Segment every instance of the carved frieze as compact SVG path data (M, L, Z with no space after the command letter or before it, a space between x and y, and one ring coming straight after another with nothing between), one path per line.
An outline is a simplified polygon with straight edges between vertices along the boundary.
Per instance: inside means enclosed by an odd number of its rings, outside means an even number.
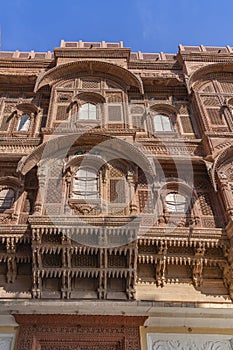
M162 334L148 334L148 350L198 350L233 350L233 340L232 336L228 335L213 335L209 334L209 335L205 334L200 337L200 335L194 335L186 334L188 335L180 334L181 335L175 334L166 334L168 335Z

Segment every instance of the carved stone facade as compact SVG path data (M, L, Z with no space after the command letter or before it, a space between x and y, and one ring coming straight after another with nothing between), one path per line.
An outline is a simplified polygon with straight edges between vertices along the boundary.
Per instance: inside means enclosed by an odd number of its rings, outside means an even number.
M139 326L144 323L146 317L127 317L121 316L114 318L110 316L93 316L49 315L39 315L36 318L31 315L16 315L16 321L21 325L18 342L18 349L23 350L33 349L54 350L62 349L71 350L95 350L99 349L106 350L129 350L140 349L140 341Z
M46 301L50 305L59 301L70 303L83 300L84 305L90 301L116 303L123 300L128 305L142 301L157 302L217 303L231 305L233 298L233 94L233 50L229 45L225 48L180 46L177 54L153 54L135 53L121 43L106 43L62 42L60 48L55 48L53 53L0 52L0 300L8 299L11 303L7 310L17 310L17 301L27 301L31 306L25 313L33 313L34 306ZM101 349L136 349L140 345L125 345L122 334L118 340L101 345ZM34 349L70 349L70 344L58 345L42 343ZM79 344L75 345L77 349L95 349L95 345ZM32 349L32 343L18 348ZM28 327L28 335L33 331Z

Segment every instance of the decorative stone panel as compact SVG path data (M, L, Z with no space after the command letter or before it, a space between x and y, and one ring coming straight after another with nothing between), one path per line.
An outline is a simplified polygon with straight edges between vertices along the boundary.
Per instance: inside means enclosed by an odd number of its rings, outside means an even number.
M93 350L140 350L140 338L139 327L144 324L146 317L103 316L95 316L59 315L16 315L15 317L20 326L19 336L16 350Z
M147 336L148 344L148 350L209 350L233 350L233 335L228 335L196 334L162 334L150 334L150 332Z

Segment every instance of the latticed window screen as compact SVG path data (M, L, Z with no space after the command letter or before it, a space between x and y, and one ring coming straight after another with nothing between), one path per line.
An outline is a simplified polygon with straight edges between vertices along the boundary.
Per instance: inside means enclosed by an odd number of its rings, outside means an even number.
M157 131L173 131L173 127L170 118L167 116L162 114L158 114L153 117L153 122L154 130Z
M17 130L20 131L28 131L30 124L30 116L27 114L23 114L18 123Z
M98 267L98 256L96 255L83 255L85 254L75 255L76 254L72 255L72 259L71 264L72 262L72 267Z
M97 118L97 109L96 105L90 103L86 103L81 106L79 110L79 119L86 120L96 120Z
M61 193L62 195L61 181L59 181L59 178L55 177L57 178L49 178L47 181L46 201L46 203L61 203Z
M125 193L126 191L125 180L123 179L110 179L110 202L113 203L125 203L126 199Z
M214 97L204 96L203 98L203 102L205 106L212 107L218 107L220 106L220 102L218 97Z
M57 109L56 120L67 120L68 118L68 105L58 105Z
M224 82L221 82L221 85L223 92L233 94L233 83L231 82L227 82L228 81Z
M193 133L193 130L192 125L190 119L188 115L186 116L182 115L184 116L180 116L181 123L182 127L184 133Z
M166 195L166 206L168 211L171 212L180 212L185 213L186 211L186 198L182 195L178 193L173 192Z
M10 120L10 119L9 115L4 115L1 122L1 131L7 131L9 126Z
M111 254L113 255L108 255L108 267L114 267L123 268L127 267L127 256L121 255L115 255Z
M140 190L138 191L139 207L140 212L149 213L153 212L152 199L152 195L150 191L145 189L146 190Z
M113 105L109 106L108 107L108 118L109 122L121 122L122 120L122 109L121 105L116 105L112 106Z
M96 170L89 168L80 168L76 173L73 186L73 195L72 193L73 198L78 199L98 199L99 195L98 190L98 175L96 171Z
M206 108L211 124L216 125L220 125L224 124L224 122L220 114L220 112L219 108Z
M210 197L208 193L204 192L200 193L198 193L199 203L200 203L201 211L203 215L213 215L213 213L211 203Z
M61 254L44 254L42 258L42 261L43 267L61 267L62 265L62 263Z
M9 189L4 189L0 191L0 209L1 211L7 209L11 208L13 204L15 195L13 190L8 188Z
M132 122L133 128L135 128L139 130L144 130L144 119L142 115L132 115Z
M89 79L85 79L87 80L83 80L82 83L82 88L87 89L95 89L100 87L100 82L98 81L93 80Z

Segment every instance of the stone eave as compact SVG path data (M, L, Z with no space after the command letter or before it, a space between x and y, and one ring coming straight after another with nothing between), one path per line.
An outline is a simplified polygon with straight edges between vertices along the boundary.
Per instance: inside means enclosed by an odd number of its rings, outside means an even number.
M4 137L0 136L0 147L1 145L8 146L8 145L11 146L11 145L18 146L26 145L29 146L37 146L41 143L41 139L39 138L18 138Z
M169 139L158 139L154 138L147 139L143 138L139 138L135 140L142 145L145 149L145 151L148 147L150 152L153 154L153 150L150 149L150 148L154 148L156 153L156 148L161 149L161 147L168 148L169 151L175 149L174 148L174 147L178 148L178 152L173 152L171 151L171 153L166 155L164 154L156 154L157 157L162 159L166 159L169 157L175 158L176 157L191 157L192 161L201 162L203 161L204 150L202 144L202 140L178 140L174 138L173 140ZM194 151L198 149L200 154L194 154L190 152L190 147ZM179 153L179 148L182 150L183 147L187 147L187 152Z
M202 62L211 62L215 63L223 62L221 63L228 62L233 62L233 53L223 53L203 52L196 52L198 53L190 52L180 52L178 55L178 59L180 63L180 60L186 61Z
M29 238L30 235L28 231L28 225L20 224L14 225L16 224L0 224L0 239L2 242L2 239L6 239L9 237L21 238L18 236L21 235L22 239L26 234Z
M74 314L77 319L77 325L80 321L77 315L107 315L150 316L150 320L155 316L158 323L167 326L168 322L173 322L173 326L181 325L184 329L184 321L187 328L191 318L206 322L206 327L209 327L210 320L215 321L216 327L227 328L233 328L233 316L232 312L233 306L231 301L227 300L223 303L198 302L178 302L172 303L168 301L114 301L114 308L112 300L107 301L103 300L97 300L93 301L89 300L28 300L2 299L1 304L2 314L26 314L25 322L34 324L36 318L31 316L29 319L28 315L42 314L54 314L58 317L57 310L61 314L72 315L70 322L75 323ZM63 317L59 322L64 325ZM41 322L44 324L43 317ZM149 320L147 325L150 325Z
M11 161L15 162L16 161L18 162L23 156L27 156L28 155L27 152L19 153L15 154L15 151L11 152L13 153L1 153L0 157L0 161Z
M129 224L131 228L132 227L138 225L131 221L135 218L131 216L104 216L106 217L100 216L86 216L85 218L88 222L83 221L75 216L71 217L63 216L62 215L58 216L35 216L31 215L28 220L31 227L37 227L41 228L42 226L47 227L55 228L57 227L67 229L71 227L76 227L80 228L82 227L89 228L87 227L93 228L93 222L98 229L98 223L100 226L104 224L107 226L110 225L114 225L114 227L125 225ZM78 226L76 225L78 221Z
M181 68L180 64L176 61L162 61L142 60L141 61L135 60L130 60L128 67L130 69L140 69L152 70L156 69L161 70L181 70Z
M175 94L174 93L177 95L179 94L186 95L186 91L187 89L185 84L184 83L180 84L182 83L176 84L172 86L170 86L166 84L148 84L144 84L144 89L145 93L151 92L155 93L159 93L159 94L163 92L167 93L171 92L171 94ZM168 82L168 80L164 79L164 82Z
M183 241L195 243L199 243L201 242L206 243L210 242L210 247L212 243L214 247L221 245L224 241L228 241L228 237L225 230L221 228L207 228L193 227L190 231L190 228L179 227L174 229L170 228L170 233L169 231L169 227L160 227L156 227L150 228L149 232L137 237L138 240L146 240L157 241L158 239L178 242Z
M145 73L140 74L143 83L147 84L151 82L153 82L153 84L160 83L168 84L174 86L172 85L181 86L181 85L185 86L184 78L183 80L180 76L173 74L168 74L170 73L164 74L160 74L156 72L152 72L150 73Z
M115 49L109 48L100 48L96 49L94 48L88 49L72 48L74 49L68 48L56 48L55 47L54 52L55 59L60 58L103 58L124 59L129 60L130 54L130 48L113 48Z
M113 136L111 135L118 136L134 136L135 134L135 130L131 129L122 128L122 129L117 128L113 128L114 124L113 124L111 129L100 128L98 129L92 129L88 130L88 133L93 134L97 133L101 135L102 134L109 136ZM55 130L49 130L49 132L45 131L44 130L44 134L48 134L61 135L72 133L73 131L72 129L64 128L65 129ZM82 130L79 131L82 132Z
M36 59L29 60L23 59L25 60L14 59L8 60L10 59L4 60L6 59L0 59L0 69L3 68L31 68L33 69L38 68L42 69L41 68L45 69L50 68L55 65L54 59L40 60L34 60Z

